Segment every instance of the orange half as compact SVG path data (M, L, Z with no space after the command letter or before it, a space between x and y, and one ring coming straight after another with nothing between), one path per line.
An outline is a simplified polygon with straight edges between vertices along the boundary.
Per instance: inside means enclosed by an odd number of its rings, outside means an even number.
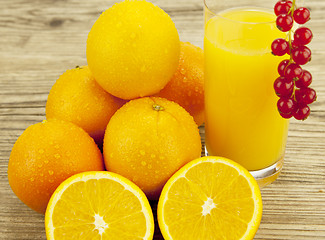
M171 177L164 187L159 200L158 207L158 223L165 240L203 240L225 239L230 240L249 239L253 239L261 221L262 213L262 201L260 191L257 183L248 171L240 165L230 160L225 158L209 156L197 159L189 163L183 167Z
M98 172L86 172L75 175L65 181L59 186L50 199L45 216L45 224L47 240L63 240L67 239L72 240L77 239L108 240L137 240L152 239L154 231L154 223L152 211L148 201L144 193L133 183L120 175L109 172L100 171Z

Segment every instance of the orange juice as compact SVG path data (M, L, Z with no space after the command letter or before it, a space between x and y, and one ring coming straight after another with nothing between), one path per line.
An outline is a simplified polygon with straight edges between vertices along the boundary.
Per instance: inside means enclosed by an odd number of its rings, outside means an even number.
M242 8L224 11L213 17L206 22L205 29L204 49L205 55L205 77L206 145L209 155L215 155L227 157L239 163L249 170L258 170L268 167L283 158L286 143L288 127L288 120L284 119L279 115L276 105L278 98L273 89L273 84L278 75L276 65L285 58L272 56L270 47L273 39L286 36L275 27L275 14L259 9L250 9Z

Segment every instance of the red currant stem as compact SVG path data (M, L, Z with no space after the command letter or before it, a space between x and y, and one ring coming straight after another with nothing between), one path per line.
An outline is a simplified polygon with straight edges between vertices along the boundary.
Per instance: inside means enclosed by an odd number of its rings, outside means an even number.
M292 28L291 28L288 33L289 37L289 42L288 40L289 46L289 53L290 57L289 64L293 62L294 62L292 56L292 40L293 32ZM296 6L295 4L296 0L293 0L292 3L292 5L288 13L289 14L290 14L293 19L293 17ZM293 97L296 102L295 90L297 89L295 82L296 81L293 81L294 85L293 87L293 91L291 97Z
M288 33L289 37L289 42L288 40L289 46L289 51L290 59L290 63L294 62L293 61L291 51L292 53L292 39L293 31L291 28ZM293 17L294 13L296 5L295 7L295 4L296 0L293 0L292 3L292 5L288 13L289 14L290 14L293 19Z

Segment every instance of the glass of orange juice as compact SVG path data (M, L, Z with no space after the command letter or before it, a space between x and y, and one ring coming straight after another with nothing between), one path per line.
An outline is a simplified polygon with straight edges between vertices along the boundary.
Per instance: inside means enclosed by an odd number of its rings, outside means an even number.
M226 157L239 163L251 172L262 188L276 179L282 168L288 130L289 121L281 117L277 109L277 97L273 88L273 83L278 76L277 66L286 57L276 57L271 54L271 42L277 38L284 38L285 34L277 29L275 22L276 17L272 8L275 2L271 0L241 0L235 1L213 0L205 0L205 28L204 45L205 67L205 101L206 121L205 125L206 143L206 150L208 155L214 155Z

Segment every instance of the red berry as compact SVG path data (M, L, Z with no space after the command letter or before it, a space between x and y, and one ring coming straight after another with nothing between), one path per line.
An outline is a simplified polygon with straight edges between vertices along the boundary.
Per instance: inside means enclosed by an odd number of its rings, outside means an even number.
M307 8L303 7L301 7L295 10L293 15L295 22L297 22L299 24L303 24L307 22L310 18L310 12Z
M289 97L291 96L293 92L294 84L292 80L289 80L284 77L279 77L275 80L274 85L274 89L277 96L282 97Z
M287 32L288 31L292 28L293 24L293 19L290 15L286 14L281 14L277 17L276 22L276 24L279 30L283 32Z
M281 14L288 14L289 11L292 6L292 2L291 1L281 0L279 1L275 4L274 11L276 15L277 16Z
M298 120L304 120L308 117L310 113L310 109L307 105L303 104L298 104L298 105L296 109L293 113L293 116Z
M311 60L311 52L309 48L305 46L298 46L298 47L294 49L293 48L291 52L292 58L296 63L300 65L304 65L305 64Z
M284 39L280 38L273 40L271 47L272 51L273 54L277 56L281 56L285 54L289 51L289 46L288 42Z
M279 113L282 117L286 119L290 119L293 115L293 113L288 114L284 113L280 113L279 111Z
M290 63L285 69L284 71L284 75L287 79L296 81L297 80L301 77L302 73L302 69L301 68L298 64L294 63Z
M311 84L312 80L312 76L310 72L306 70L303 69L302 71L302 75L301 76L295 83L296 87L301 88L306 88Z
M300 89L296 89L295 92L295 97L298 103L301 104L309 104L313 103L316 99L316 93L314 89L310 88L304 88Z
M279 112L281 116L285 118L289 118L292 117L293 112L295 109L295 101L291 98L280 98L277 103L277 107Z
M301 27L297 29L294 34L294 40L295 44L300 45L306 45L311 42L311 41L313 37L312 31L308 28L304 27Z
M286 59L286 60L281 61L278 66L278 72L280 76L284 76L284 71L288 64L289 64L290 60Z

